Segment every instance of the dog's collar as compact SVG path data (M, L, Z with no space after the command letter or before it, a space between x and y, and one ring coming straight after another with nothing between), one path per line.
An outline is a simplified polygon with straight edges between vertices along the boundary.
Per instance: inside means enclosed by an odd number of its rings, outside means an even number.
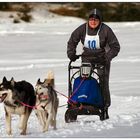
M46 108L45 110L46 106L50 103L50 100L49 100L45 103L46 104L41 106L45 112Z

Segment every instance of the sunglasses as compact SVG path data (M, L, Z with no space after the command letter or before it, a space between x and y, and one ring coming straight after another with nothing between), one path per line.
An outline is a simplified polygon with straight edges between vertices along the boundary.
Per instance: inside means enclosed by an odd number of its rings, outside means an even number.
M95 21L96 22L100 20L96 18L95 18L89 18L89 21Z

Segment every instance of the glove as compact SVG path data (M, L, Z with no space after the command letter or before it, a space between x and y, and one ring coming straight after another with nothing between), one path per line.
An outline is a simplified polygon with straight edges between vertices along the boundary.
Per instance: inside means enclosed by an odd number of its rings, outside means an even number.
M74 55L69 59L74 62L78 59L79 59L79 56L78 55Z

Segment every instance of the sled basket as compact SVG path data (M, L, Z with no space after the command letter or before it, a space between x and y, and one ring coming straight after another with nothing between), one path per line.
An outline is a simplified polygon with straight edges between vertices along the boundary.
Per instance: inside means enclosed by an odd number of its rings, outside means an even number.
M71 65L72 61L70 61L68 68L68 97L69 97L67 109L65 113L65 122L69 123L77 120L77 116L80 115L98 115L100 119L100 120L104 120L108 118L109 117L108 114L107 110L104 110L104 105L101 87L100 86L100 77L96 71L98 69L103 67L99 66L93 68L90 63L91 68L89 69L88 67L87 71L84 67L84 74L86 74L86 77L83 77L81 73L81 67L83 64L80 66L77 66ZM88 66L89 68L89 65ZM84 78L86 79L83 79Z

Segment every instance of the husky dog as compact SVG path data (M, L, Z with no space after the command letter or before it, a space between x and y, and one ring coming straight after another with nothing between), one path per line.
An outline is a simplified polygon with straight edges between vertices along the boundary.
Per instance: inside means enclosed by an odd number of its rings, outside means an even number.
M4 77L2 82L0 85L0 102L3 102L4 104L5 113L6 119L6 126L7 134L10 135L12 134L11 123L11 115L13 114L17 114L20 116L20 120L19 127L21 130L21 135L26 135L27 123L27 122L32 110L32 108L26 107L21 104L22 103L29 104L27 105L34 106L35 104L36 99L35 92L33 86L29 83L25 81L21 81L17 82L14 81L14 77L13 79L12 77L10 81L7 81L6 77Z
M59 101L57 97L57 95L55 91L54 90L54 75L52 71L49 71L47 74L47 78L43 81L45 82L41 82L39 78L38 80L35 87L36 97L36 109L38 110L35 110L37 116L41 125L42 125L43 131L44 132L48 131L49 125L53 126L54 129L56 129L56 118L57 112Z

